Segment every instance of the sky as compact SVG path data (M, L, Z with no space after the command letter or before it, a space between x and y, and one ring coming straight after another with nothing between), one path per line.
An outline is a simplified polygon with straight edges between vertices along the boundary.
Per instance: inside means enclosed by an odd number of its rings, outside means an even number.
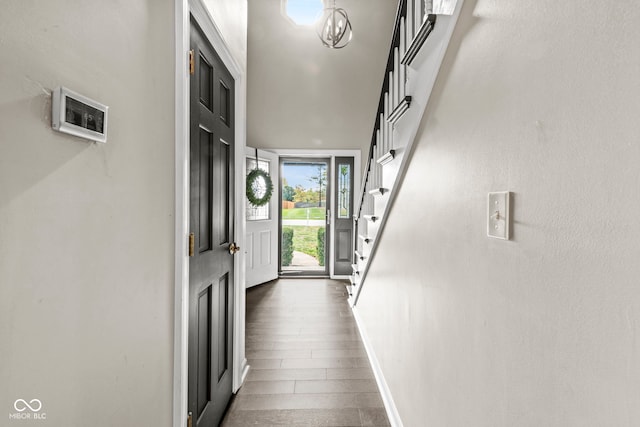
M284 163L282 170L282 178L286 179L289 186L294 187L297 185L301 185L304 189L317 188L308 178L308 177L317 175L317 165L323 165L326 169L326 164L298 164Z
M309 25L315 23L321 15L323 8L322 0L287 0L286 7L286 11L288 16L299 25Z

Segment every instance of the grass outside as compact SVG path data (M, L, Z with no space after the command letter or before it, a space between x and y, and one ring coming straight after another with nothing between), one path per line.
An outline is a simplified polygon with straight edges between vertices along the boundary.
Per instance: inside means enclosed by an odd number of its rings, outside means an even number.
M282 209L282 219L295 219L304 220L308 219L313 220L325 220L325 207L312 207L310 208L304 208ZM295 233L294 235L294 242L295 240Z
M321 226L286 226L294 229L293 238L293 250L307 254L318 259L317 248L318 230Z

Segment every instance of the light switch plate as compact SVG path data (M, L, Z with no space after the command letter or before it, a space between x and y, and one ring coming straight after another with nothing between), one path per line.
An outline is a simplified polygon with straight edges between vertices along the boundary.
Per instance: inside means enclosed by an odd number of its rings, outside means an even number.
M506 192L489 192L488 197L487 226L487 235L490 237L507 240L509 239L510 207L509 209L510 192L504 191Z

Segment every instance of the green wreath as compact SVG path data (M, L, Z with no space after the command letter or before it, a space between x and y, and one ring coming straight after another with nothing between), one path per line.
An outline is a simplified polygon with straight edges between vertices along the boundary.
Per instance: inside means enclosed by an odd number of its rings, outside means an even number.
M246 194L247 198L252 205L258 207L266 205L270 200L273 190L273 184L270 175L266 172L260 169L256 168L247 175L246 182Z

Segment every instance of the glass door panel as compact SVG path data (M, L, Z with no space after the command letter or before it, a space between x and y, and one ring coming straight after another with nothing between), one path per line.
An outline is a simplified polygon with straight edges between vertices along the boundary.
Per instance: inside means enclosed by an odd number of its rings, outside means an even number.
M329 159L282 159L281 164L281 233L280 270L283 275L328 275L328 236L327 221L330 215L329 178Z

